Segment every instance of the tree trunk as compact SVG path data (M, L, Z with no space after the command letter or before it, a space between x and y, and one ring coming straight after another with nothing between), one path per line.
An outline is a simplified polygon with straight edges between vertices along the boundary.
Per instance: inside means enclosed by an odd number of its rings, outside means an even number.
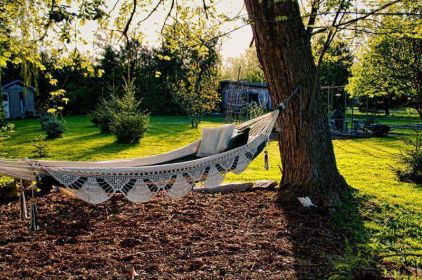
M387 96L385 96L383 101L384 105L385 116L389 116L390 114L390 98Z
M347 189L347 185L337 168L323 99L320 92L318 73L312 54L309 35L306 31L301 18L298 4L296 0L285 0L281 1L269 0L245 0L247 10L255 39L258 57L263 68L273 104L276 105L285 100L298 86L302 86L302 106L299 98L293 99L287 110L280 115L276 125L280 135L279 145L283 169L283 173L278 198L279 202L298 202L297 197L304 197L309 196L317 206L332 207L340 204L342 200L342 194Z
M419 104L416 106L415 107L418 113L421 120L422 120L422 104Z

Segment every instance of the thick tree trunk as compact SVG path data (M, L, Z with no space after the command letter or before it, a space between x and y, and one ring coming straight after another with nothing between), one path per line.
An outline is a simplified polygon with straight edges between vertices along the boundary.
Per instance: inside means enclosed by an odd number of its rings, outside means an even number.
M320 93L317 70L311 50L310 37L304 28L297 0L285 0L281 1L269 0L244 0L252 27L259 59L264 71L273 104L278 104L286 99L298 86L302 86L302 103L298 97L291 102L286 112L282 113L277 122L277 129L280 135L280 140L279 144L283 169L279 201L284 202L297 201L297 197L309 196L316 205L327 207L335 206L341 203L342 194L347 188L347 184L338 171L337 167L323 99Z

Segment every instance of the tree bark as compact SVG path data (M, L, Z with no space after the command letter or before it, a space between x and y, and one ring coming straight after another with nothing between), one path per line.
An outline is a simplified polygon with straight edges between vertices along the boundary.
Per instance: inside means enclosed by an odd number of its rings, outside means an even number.
M302 86L302 98L293 99L286 111L282 113L278 119L276 126L280 136L279 144L283 169L278 200L283 203L297 201L297 197L310 197L314 204L325 207L333 207L342 203L342 195L347 189L347 185L337 168L323 99L321 95L317 69L311 50L310 37L305 28L300 15L299 5L296 0L285 0L281 1L269 0L245 0L247 11L250 19L255 40L258 57L264 71L273 104L276 105L283 101L298 87Z

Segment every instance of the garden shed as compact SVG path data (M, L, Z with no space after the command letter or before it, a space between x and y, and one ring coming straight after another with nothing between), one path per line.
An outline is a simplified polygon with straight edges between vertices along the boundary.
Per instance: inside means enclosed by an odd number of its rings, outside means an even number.
M11 119L15 119L29 117L33 116L36 112L35 105L35 89L32 87L25 86L23 82L19 80L15 80L8 83L1 87L2 104L6 118Z
M224 109L227 109L232 101L233 97L233 93L237 98L234 99L242 99L241 102L248 103L254 102L260 105L265 109L268 110L272 109L272 105L267 85L264 83L256 83L241 81L237 81L225 80L221 82L220 87Z

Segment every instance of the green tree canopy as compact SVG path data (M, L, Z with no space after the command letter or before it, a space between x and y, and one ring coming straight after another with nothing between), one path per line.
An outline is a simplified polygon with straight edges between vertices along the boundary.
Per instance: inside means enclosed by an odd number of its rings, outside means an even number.
M380 35L372 37L367 47L361 49L357 60L352 67L352 76L349 80L346 90L351 94L357 96L368 96L372 97L377 96L402 97L407 97L408 103L416 109L422 119L422 60L421 56L422 48L422 39L420 38L405 36Z
M237 57L227 59L227 64L223 66L223 78L231 80L239 80L251 82L264 82L265 80L263 72L257 56L255 48L248 48L244 53Z
M350 69L353 62L353 55L345 39L339 36L332 41L332 42L326 52L325 57L320 66L319 71L319 78L321 86L341 86L346 85L348 79L350 74ZM317 57L317 54L321 52L321 48L322 48L325 40L324 36L320 36L314 39L313 45L313 49L314 57Z
M163 36L162 53L158 55L159 59L168 62L163 65L163 70L156 73L156 77L159 78L163 75L167 81L168 87L175 100L191 119L192 127L197 127L204 114L216 108L219 101L218 90L220 58L219 54L220 48L220 42L219 37L220 33L218 13L209 13L208 19L201 14L201 8L191 8L179 6L177 8L178 18L171 24L164 27L163 32Z

